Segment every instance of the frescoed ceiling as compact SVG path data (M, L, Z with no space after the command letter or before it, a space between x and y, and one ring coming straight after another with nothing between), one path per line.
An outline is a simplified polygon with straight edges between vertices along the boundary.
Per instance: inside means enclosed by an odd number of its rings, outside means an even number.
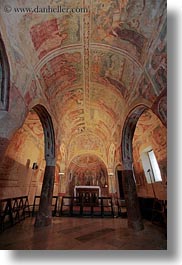
M105 169L106 168L103 162L104 161L99 160L97 156L93 155L85 154L86 155L81 155L74 158L71 162L70 167L70 171L86 171L90 171L91 175L93 170L100 170L101 168Z
M37 98L44 99L57 123L58 138L67 146L67 153L70 159L76 155L90 152L96 154L107 162L107 154L110 144L114 143L117 149L121 141L121 130L126 115L130 108L139 102L145 102L146 105L151 106L166 87L166 0L78 0L74 1L54 0L38 0L4 0L1 4L3 11L5 6L13 7L9 13L3 12L0 19L2 35L8 51L11 70L11 82L15 84L26 101L28 106ZM56 8L61 5L63 7L88 9L86 13L28 12L14 12L14 7L45 8L49 6Z

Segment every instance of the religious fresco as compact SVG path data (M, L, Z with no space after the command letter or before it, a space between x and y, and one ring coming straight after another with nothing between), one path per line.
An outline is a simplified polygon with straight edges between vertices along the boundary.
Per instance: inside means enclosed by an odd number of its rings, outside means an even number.
M156 100L157 96L154 88L152 84L148 78L145 74L143 74L140 79L135 90L133 92L129 93L128 94L128 99L127 99L129 104L130 104L135 100L139 98L137 97L140 97L146 100L151 103L152 103Z
M163 96L159 101L158 103L158 107L157 111L161 120L163 123L164 124L166 125L167 121L167 96Z
M165 15L166 3L165 1L149 1L141 0L137 1L133 0L114 1L96 1L92 1L92 34L91 38L93 42L99 42L111 45L119 48L125 51L135 57L142 62L144 59L144 55L147 50L148 43L150 43L150 38L153 37L153 33L157 30L159 30L159 26L162 20Z
M30 88L26 93L24 96L25 102L28 104L35 98L39 95L37 94L40 93L37 88L37 85L35 80L32 80L30 87Z
M75 136L73 135L78 135L84 132L85 130L85 124L84 113L83 109L75 109L75 111L71 111L66 114L68 115L64 115L64 117L60 123L60 131L62 136L66 141L68 145L69 140L73 138ZM69 133L69 135L66 134Z
M30 60L32 63L32 58L34 58L34 54L32 53L30 57L30 52L31 51L27 52L27 48L31 46L29 41L27 46L26 42L22 42L21 39L20 34L27 34L27 30L24 29L26 28L20 29L19 21L21 17L22 16L17 16L12 14L11 19L5 14L7 13L2 12L1 14L1 18L4 22L1 21L1 23L5 23L7 27L5 33L4 35L3 33L3 37L6 41L5 47L7 43L9 48L8 51L8 58L10 66L11 74L10 76L13 83L21 92L21 93L25 93L27 88L27 82L28 82L31 75L30 72L31 74ZM4 1L1 5L6 4ZM11 5L11 1L10 3L6 3ZM24 46L23 50L22 46Z
M2 178L8 179L9 183L4 187L3 192L6 197L8 197L10 193L12 198L12 192L14 197L20 196L24 196L24 194L28 194L31 202L33 203L34 196L40 194L44 173L45 164L44 157L44 139L43 130L42 126L38 117L34 112L30 112L27 117L23 126L16 133L13 137L6 151L3 161L1 161L0 174ZM35 161L38 165L38 170L32 170L32 166ZM15 185L12 190L11 184Z
M29 198L29 203L33 205L34 195L40 195L41 191L45 168L46 163L45 159L44 148L44 134L43 130L42 125L39 118L35 112L32 109L28 114L24 123L22 127L16 132L11 141L6 151L4 158L1 162L0 169L0 176L3 178L8 179L9 184L4 187L3 194L0 195L7 197L9 193L11 198L13 191L14 197L21 196L28 194ZM58 156L57 159L58 166L56 163L54 186L54 192L57 193L58 191L59 175L61 163L65 161L65 148L63 143L60 148L61 152L61 161ZM32 169L33 163L37 163L38 169L34 170ZM11 184L16 182L17 183L12 192L11 190Z
M138 78L141 74L141 70L139 66L132 62L123 55L117 54L115 52L107 51L103 51L103 48L102 51L98 51L92 50L91 55L91 81L100 83L106 86L107 88L110 84L120 91L121 95L125 98L126 98L129 90L134 89L136 82L136 78Z
M166 180L167 174L167 138L166 129L159 119L151 110L146 110L140 117L137 124L134 135L133 142L133 157L135 176L136 180L139 185L139 193L144 187L147 191L146 185L147 185L145 177L141 160L141 152L150 146L153 150L156 156L160 169L163 181L163 185L165 186L167 179ZM166 190L161 185L161 196L165 195Z
M72 7L85 6L89 7L89 14L57 14L51 13L45 14L33 13L21 14L17 17L13 12L10 19L3 13L2 20L7 28L6 34L12 40L10 52L12 52L10 57L14 58L16 65L15 69L21 69L18 73L14 72L12 75L18 89L23 91L25 101L28 106L34 99L46 96L46 104L50 105L53 100L57 108L51 107L55 116L60 116L57 126L62 128L60 134L81 133L88 127L93 127L94 130L99 131L100 124L103 128L103 135L110 135L110 128L123 119L121 110L125 108L124 103L132 105L133 99L140 96L152 103L156 99L153 90L147 78L141 78L143 70L141 63L146 60L146 47L153 38L153 33L159 31L159 24L163 22L165 14L165 1L137 1L132 0L112 1L77 1L64 2L65 6ZM32 5L42 5L45 1L32 1ZM107 94L104 90L100 94L101 86L107 87ZM49 1L53 7L57 6L57 1ZM20 4L26 5L26 1ZM120 101L120 97L126 101ZM73 103L74 99L78 106ZM15 4L21 3L17 0ZM149 54L153 53L149 49ZM78 115L74 114L77 110ZM30 66L31 70L26 67ZM116 92L120 92L120 96Z
M154 102L155 98L156 100L156 95L152 85L149 80L148 80L146 76L142 76L142 77L139 83L138 88L139 96L140 96L151 102Z
M51 19L53 20L46 21L40 24L34 26L30 29L30 33L35 49L39 55L39 57L40 59L47 54L47 53L56 48L61 47L62 43L66 37L66 34L60 34L58 30L57 19Z
M8 135L10 137L24 122L26 114L34 104L42 103L53 118L56 135L57 160L56 165L56 182L60 181L58 175L60 169L65 171L71 162L72 158L82 154L89 153L96 156L104 161L107 168L113 164L122 160L121 151L121 141L124 123L129 113L139 104L155 108L156 112L165 125L167 112L166 95L162 94L166 89L167 60L166 55L166 0L157 1L135 0L89 0L85 1L79 0L77 1L61 1L61 5L72 7L89 7L89 12L85 14L33 13L22 13L18 15L12 11L9 15L3 12L0 18L2 26L2 38L7 48L11 71L10 106L8 114L2 121L0 131L0 136ZM25 124L25 128L34 132L29 137L39 145L38 140L41 136L40 129L31 122ZM149 130L155 135L149 135L157 141L161 141L159 133L161 126L150 129L149 125ZM29 0L14 0L12 5L26 7L30 4ZM45 6L45 0L32 0L31 5ZM46 4L55 7L59 4L57 0L48 0ZM13 0L4 0L2 5L11 5ZM19 146L24 145L24 141L19 136L17 142ZM113 149L111 143L115 146L115 158L113 163ZM67 176L65 174L64 181L65 186ZM149 115L148 119L153 123ZM139 147L139 142L135 145Z
M68 44L76 43L80 42L81 37L80 32L80 17L78 16L71 16L67 15L59 18L55 18L48 20L42 22L31 27L30 32L33 44L40 60L43 57L48 53L58 48L60 48Z
M12 12L8 15L2 11L2 19L7 26L5 34L7 39L11 39L9 52L10 63L12 67L11 77L13 77L13 81L20 90L25 94L29 88L30 79L32 74L32 70L39 60L45 56L50 52L52 52L58 48L62 48L64 46L81 43L82 36L80 27L81 23L81 16L76 14L71 15L67 14L63 15L58 13L49 13L43 14L36 12L35 13L23 12L20 13ZM13 3L14 8L24 6L33 8L34 7L40 6L44 7L48 5L57 6L57 2L48 1L45 6L45 1L39 0L39 2L32 0L30 7L30 2L15 0ZM82 5L80 1L75 1L72 3L65 3L65 6L75 8ZM2 3L2 10L5 5L10 6L12 5L12 1L7 0Z
M108 195L108 175L106 167L102 160L100 160L97 156L93 155L81 155L76 157L71 161L71 162L68 169L67 176L67 185L68 185L67 189L69 194L72 195L74 190L75 185L80 186L100 186L102 196L104 195Z
M43 158L44 156L44 138L43 129L37 114L33 111L28 114L28 115L22 127L18 131L14 137L14 145L10 146L7 152L9 157L14 158L16 157L16 160L22 163L27 157L28 154L30 160L30 157L35 155L34 160L39 159L39 156ZM35 153L38 151L38 155ZM30 147L28 148L29 143ZM35 151L35 147L36 149L37 151Z
M77 52L73 53L65 53L60 55L56 57L51 60L41 68L40 73L43 79L43 83L45 87L45 92L48 98L52 96L56 98L56 92L59 93L60 89L63 90L81 82L81 54ZM60 88L57 92L56 88Z
M56 97L55 99L51 98L51 100L54 100L55 104L56 107L54 111L55 115L59 115L60 116L59 123L60 124L59 133L61 136L61 138L63 138L67 135L67 137L73 135L71 134L79 133L83 131L85 126L84 107L84 92L82 88L77 87L75 88L70 88L62 91L62 93L57 87L57 92ZM68 136L67 133L69 134Z
M103 159L104 163L105 162L107 161L106 156L105 144L104 143L98 136L93 134L94 133L89 133L83 132L83 133L76 137L72 139L68 147L68 161L70 161L76 154L87 153L94 153L96 154Z
M115 158L115 153L116 149L115 151L115 145L112 143L109 148L108 157L108 168L113 169L114 168Z
M75 87L77 88L73 87L75 88L69 88L65 90L61 91L61 93L60 94L58 89L56 96L57 103L61 104L60 111L62 110L66 111L66 106L71 102L75 102L75 105L82 106L83 106L84 93L83 88Z
M111 132L111 131L115 130L115 127L118 122L120 122L120 118L122 115L124 104L124 103L123 99L119 97L119 91L111 90L113 89L103 86L97 86L93 83L91 87L90 100L90 109L91 107L90 115L92 126L97 132L101 131L99 132L104 136L100 136L104 139L102 140L106 139L110 140ZM106 96L107 93L107 98Z
M166 37L167 29L167 21L164 25L157 41L156 47L152 54L148 63L147 64L147 69L154 83L158 94L159 94L164 90L167 88L167 41Z

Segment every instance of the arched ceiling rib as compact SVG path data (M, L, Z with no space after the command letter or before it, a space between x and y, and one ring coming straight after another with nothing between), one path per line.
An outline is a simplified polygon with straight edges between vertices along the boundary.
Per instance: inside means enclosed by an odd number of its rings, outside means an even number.
M89 12L84 14L48 13L16 13L12 11L10 14L3 13L0 19L2 23L2 35L9 50L12 74L11 78L29 104L35 96L43 96L51 106L52 112L56 118L62 139L68 147L71 141L77 141L80 135L85 135L88 139L90 134L96 135L101 142L106 141L105 150L112 141L119 145L121 139L114 139L116 135L121 138L121 134L117 128L121 128L123 120L122 115L125 108L131 106L134 101L140 98L152 104L165 86L165 78L160 78L158 71L165 76L166 72L165 49L165 34L166 0L155 1L137 0L78 0L76 1L60 1L62 6L74 8L79 7L87 8ZM13 0L13 7L30 7L30 1ZM45 7L44 0L31 0L31 7ZM59 4L59 1L50 0L45 4L55 7ZM156 67L159 59L159 52L163 59L163 65ZM12 5L12 0L5 0L2 5Z

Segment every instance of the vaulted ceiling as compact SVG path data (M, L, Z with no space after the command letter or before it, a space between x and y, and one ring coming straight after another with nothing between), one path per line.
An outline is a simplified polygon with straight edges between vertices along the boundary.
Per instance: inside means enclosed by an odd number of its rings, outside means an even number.
M100 156L103 160L107 162L107 153L112 142L117 148L121 141L121 133L124 120L130 109L142 102L151 107L156 99L166 87L166 1L160 0L84 0L68 1L50 0L46 1L42 0L4 0L1 4L3 9L7 5L12 8L11 12L2 14L0 19L2 36L7 48L11 71L11 82L15 85L26 102L27 106L32 106L38 99L49 106L49 110L57 126L56 134L60 144L64 143L68 147L67 152L70 161L77 154L92 153ZM87 13L25 12L15 12L14 8L37 8L41 9L50 6L56 8L61 5L62 7L77 8L87 8Z

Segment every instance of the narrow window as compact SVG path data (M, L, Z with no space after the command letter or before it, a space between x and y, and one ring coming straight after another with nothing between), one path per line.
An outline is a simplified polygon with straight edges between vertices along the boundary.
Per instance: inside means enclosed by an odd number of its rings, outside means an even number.
M154 176L154 180L155 182L160 181L162 181L161 173L159 167L156 157L153 150L150 150L148 153L148 155L150 162L152 170L153 176Z
M146 177L147 183L152 183L162 181L161 173L159 167L156 157L154 153L154 152L151 147L147 147L141 154L141 158L144 171Z

